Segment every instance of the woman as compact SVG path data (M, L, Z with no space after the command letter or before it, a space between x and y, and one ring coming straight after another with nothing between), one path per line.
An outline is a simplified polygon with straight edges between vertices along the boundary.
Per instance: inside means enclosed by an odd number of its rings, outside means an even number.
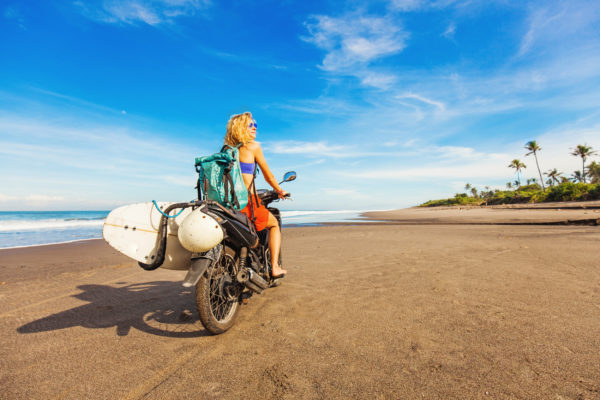
M227 124L225 140L225 144L232 146L240 145L239 150L239 159L243 177L246 187L253 190L249 195L249 203L241 212L245 214L251 219L252 215L255 219L254 223L257 231L269 228L269 246L272 262L272 278L281 278L288 272L279 266L279 255L281 240L281 233L277 219L272 215L257 197L255 187L250 188L253 181L255 167L257 163L266 181L278 194L282 200L287 194L279 185L268 166L259 143L255 141L257 125L249 111L231 117ZM255 204L257 198L259 204Z

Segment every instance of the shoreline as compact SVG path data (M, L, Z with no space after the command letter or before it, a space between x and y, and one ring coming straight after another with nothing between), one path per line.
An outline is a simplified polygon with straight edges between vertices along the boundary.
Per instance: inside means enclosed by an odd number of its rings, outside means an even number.
M311 228L317 228L331 226L346 226L407 225L487 225L510 226L524 225L555 226L600 226L600 201L589 201L587 202L566 202L481 206L461 206L413 207L389 210L365 211L356 212L356 217L343 221L295 223L284 224L282 229ZM103 237L98 237L39 244L7 247L0 248L0 252L16 249L28 249L45 246L52 246L96 240L103 241Z
M78 239L66 241L56 242L37 244L18 246L6 247L2 247L1 246L0 251L5 250L19 249L36 247L49 246L59 245L73 243L88 241L101 240L103 240L103 238L85 238L83 239Z
M401 224L425 224L434 225L439 224L462 225L600 225L600 201L591 201L589 202L567 202L486 206L459 206L415 207L389 211L371 212L362 213L361 217L371 220Z

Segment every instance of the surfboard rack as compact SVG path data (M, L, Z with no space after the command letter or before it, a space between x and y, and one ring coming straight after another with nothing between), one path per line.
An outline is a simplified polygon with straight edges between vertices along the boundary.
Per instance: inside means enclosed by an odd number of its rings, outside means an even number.
M165 253L167 241L167 226L169 214L172 210L179 208L183 209L196 206L201 206L204 202L202 201L194 201L190 202L170 204L162 213L158 231L158 236L159 246L156 255L156 257L152 263L148 264L137 262L142 269L149 271L155 270L163 264L165 257Z
M236 220L237 216L230 210L215 201L205 200L194 200L196 201L177 203L171 204L162 211L157 233L158 249L152 263L147 264L139 261L138 264L142 269L149 271L155 270L163 264L166 256L168 225L168 221L171 217L169 212L179 208L183 209L191 207L211 207L213 206L219 209L231 219ZM231 234L235 237L239 236L238 230L231 222L224 227L228 235Z

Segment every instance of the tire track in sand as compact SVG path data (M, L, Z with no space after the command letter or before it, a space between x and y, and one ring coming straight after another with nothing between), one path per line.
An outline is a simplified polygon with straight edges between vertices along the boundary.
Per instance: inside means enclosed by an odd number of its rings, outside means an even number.
M179 370L182 366L193 358L199 355L204 348L202 348L197 344L195 349L183 350L176 350L179 351L183 351L183 354L177 357L168 365L134 388L121 398L123 400L133 400L145 397L160 386L169 379L169 377ZM216 346L213 350L208 353L203 354L203 358L211 358L218 353L222 353L224 345L222 344Z

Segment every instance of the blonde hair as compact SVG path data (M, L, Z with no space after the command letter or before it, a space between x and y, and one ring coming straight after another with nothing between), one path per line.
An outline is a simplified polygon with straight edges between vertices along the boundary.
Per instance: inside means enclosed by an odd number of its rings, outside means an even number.
M226 133L224 140L225 144L232 146L235 146L239 144L245 145L253 140L250 134L249 126L253 119L251 112L244 112L244 113L231 116L227 124Z

